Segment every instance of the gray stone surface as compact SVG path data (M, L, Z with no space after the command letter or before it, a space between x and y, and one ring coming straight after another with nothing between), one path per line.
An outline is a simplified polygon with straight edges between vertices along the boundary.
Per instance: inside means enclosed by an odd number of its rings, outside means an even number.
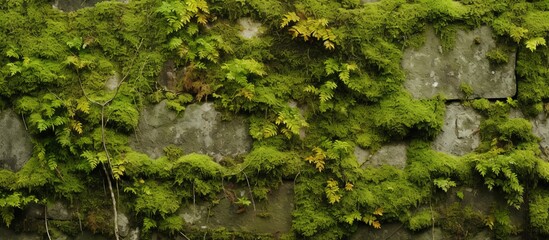
M210 155L218 161L227 156L233 157L250 151L252 140L248 133L248 126L244 119L238 117L230 121L222 121L221 114L214 109L214 105L210 103L188 105L182 116L178 117L175 112L167 109L165 100L156 105L145 108L142 112L137 133L130 141L130 145L136 150L146 153L153 158L157 158L163 155L163 148L170 145L175 145L182 148L186 154L194 152Z
M469 153L479 146L480 142L480 136L478 132L482 118L474 109L464 106L459 103L452 103L446 106L446 111L442 131L436 138L433 143L434 150L440 151L459 156Z
M19 171L30 158L33 151L33 147L29 133L26 130L24 124L19 116L10 110L0 111L0 167L14 171Z
M134 228L136 229L131 229L128 234L128 235L123 238L125 240L138 240L140 239L139 235L140 237L140 232L139 228Z
M262 24L258 22L256 22L250 18L242 18L238 20L239 25L241 26L241 30L239 33L240 36L246 39L250 39L255 37L261 34L262 32L262 28L261 30Z
M55 202L47 205L47 211L48 219L59 220L70 220L72 217L70 212L65 204L61 202Z
M44 219L44 210L45 210L44 206L36 203L29 203L25 208L25 217L28 218Z
M541 139L540 143L540 149L542 150L542 154L541 155L544 159L549 160L549 121L547 116L545 113L541 113L535 118L531 119L533 129L533 133Z
M516 92L515 71L515 53L509 54L509 63L501 66L492 66L485 56L487 52L495 47L494 37L489 27L484 26L471 31L457 30L455 46L450 52L442 52L442 47L432 28L428 28L426 32L426 41L424 46L418 49L406 49L403 56L402 65L407 74L405 86L415 98L430 98L438 94L442 94L448 99L460 99L464 98L460 85L465 83L472 87L474 91L472 98L504 98L513 96Z
M404 143L395 143L391 144L382 146L379 150L374 153L368 150L363 149L357 146L355 149L354 153L360 166L365 167L371 166L375 167L379 167L383 165L390 165L402 169L406 166L407 156L406 157L407 149L407 145Z
M187 71L186 67L177 67L173 60L167 60L164 64L160 73L157 80L158 83L164 90L172 92L179 92L183 89L182 82L184 78Z
M219 203L208 210L209 206L204 205L190 206L180 211L180 215L187 224L202 228L216 228L223 227L231 231L238 231L269 234L278 233L282 234L290 231L292 218L291 213L294 209L293 204L293 182L282 183L279 188L268 195L268 200L262 201L255 201L256 207L256 212L251 205L245 208L245 211L230 202L227 197L222 198ZM248 196L245 188L233 190L235 197Z
M120 84L121 79L119 74L117 73L114 74L108 78L106 82L105 81L105 86L106 90L112 91L117 89L119 84Z
M125 214L119 212L117 221L119 233L120 238L121 237L125 237L129 235L130 229L130 224L129 220Z

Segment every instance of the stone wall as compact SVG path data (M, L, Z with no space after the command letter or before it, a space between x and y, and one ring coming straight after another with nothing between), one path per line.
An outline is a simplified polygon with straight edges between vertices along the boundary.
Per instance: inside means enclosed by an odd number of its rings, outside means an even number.
M516 53L510 52L508 64L495 66L486 59L486 53L495 47L494 37L489 27L482 27L472 30L459 30L453 50L443 52L441 44L432 29L427 29L425 45L418 49L409 49L405 51L402 64L407 73L406 89L417 99L427 99L441 94L449 100L459 100L465 97L462 87L465 83L472 88L473 94L468 97L494 99L513 97L516 91L514 68ZM138 126L129 143L134 150L145 153L152 158L158 158L164 155L164 148L170 146L180 147L186 153L198 152L209 155L220 161L224 158L244 155L251 150L252 140L248 133L248 124L242 116L225 121L212 103L190 104L181 115L168 109L165 100L157 104L145 107L141 112ZM293 182L284 182L278 189L269 194L269 200L257 204L255 211L248 207L244 212L225 198L215 204L207 203L194 204L181 209L179 215L189 226L205 229L224 228L233 231L279 234L291 231L293 204ZM434 150L457 156L462 156L472 152L480 145L479 127L484 119L478 112L458 101L448 101L446 107L446 112L441 133L433 139L432 146ZM1 111L0 117L0 164L7 169L18 171L32 155L31 138L25 129L23 120L11 111ZM374 151L356 147L354 153L359 165L365 168L389 165L402 169L406 168L408 142L400 140L385 145ZM436 227L423 232L409 232L402 224L387 224L380 230L375 230L370 227L360 226L358 230L350 239L445 239L448 233ZM460 191L463 197L460 203L480 212L488 212L491 203L501 201L499 196L484 189L464 188L455 191ZM534 132L541 140L540 145L545 157L549 159L549 120L544 113L531 120ZM62 203L55 203L48 207L47 218L52 220L75 221L74 214ZM242 19L238 22L242 28L241 37L252 38L261 33L261 25L249 19ZM124 239L138 239L139 229L131 228L129 217L121 213L119 223ZM0 237L7 239L40 239L37 235L19 234L0 230ZM26 217L40 219L45 217L41 206L34 206L34 211L30 206ZM75 10L74 5L85 6L76 2L65 6L56 0L57 7L68 11ZM519 225L524 223L523 212L515 212L513 221ZM484 231L474 235L471 239L486 239L490 234ZM450 197L439 205L448 206L458 201L454 197ZM238 188L234 191L242 196L248 194L246 188ZM524 117L516 108L511 117ZM113 77L113 85L120 81ZM448 196L455 196L458 192L452 192ZM85 233L80 239L87 239ZM96 3L92 1L85 4Z

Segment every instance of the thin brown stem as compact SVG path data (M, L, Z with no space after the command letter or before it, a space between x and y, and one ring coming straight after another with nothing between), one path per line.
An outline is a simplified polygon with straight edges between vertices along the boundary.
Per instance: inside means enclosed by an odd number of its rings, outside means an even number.
M108 173L107 169L103 163L102 162L102 167L106 175L107 175L106 178L108 182L108 185L110 192L112 202L114 217L114 233L116 240L119 240L119 236L118 231L119 233L118 226L118 216L116 199L114 193L111 180L109 176L109 171Z
M51 237L49 231L48 225L48 221L47 216L48 216L47 211L47 203L44 207L44 219L46 231L47 235L49 240L51 240Z
M256 211L255 200L254 202L253 194L249 181L247 174L243 171L242 172L244 175L246 179L247 184L249 192L249 193L251 200L254 211Z

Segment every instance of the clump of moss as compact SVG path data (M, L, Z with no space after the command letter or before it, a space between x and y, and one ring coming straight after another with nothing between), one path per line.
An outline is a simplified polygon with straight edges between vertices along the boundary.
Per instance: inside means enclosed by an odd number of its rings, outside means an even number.
M485 227L484 220L485 216L481 213L472 209L470 206L463 206L458 202L457 202L442 210L438 222L443 230L447 231L456 237L456 239L461 239L465 238L469 236L473 236L477 233L481 231Z

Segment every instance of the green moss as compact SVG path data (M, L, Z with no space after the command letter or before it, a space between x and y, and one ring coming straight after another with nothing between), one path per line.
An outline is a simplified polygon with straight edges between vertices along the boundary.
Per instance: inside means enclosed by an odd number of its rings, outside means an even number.
M422 230L432 226L433 224L434 213L430 210L423 210L418 212L411 216L407 226L409 230L415 231Z
M546 191L538 191L532 194L533 198L529 205L529 215L530 223L535 230L545 235L549 234L548 222L549 220L549 197Z
M474 235L482 230L485 224L484 220L486 217L480 212L473 209L469 206L464 206L459 203L453 203L442 211L441 215L438 221L442 229L449 232L458 238L463 238L471 235L475 236Z
M487 59L493 64L497 65L502 64L507 64L509 60L508 54L505 53L502 49L498 48L494 48L487 52L486 55Z

